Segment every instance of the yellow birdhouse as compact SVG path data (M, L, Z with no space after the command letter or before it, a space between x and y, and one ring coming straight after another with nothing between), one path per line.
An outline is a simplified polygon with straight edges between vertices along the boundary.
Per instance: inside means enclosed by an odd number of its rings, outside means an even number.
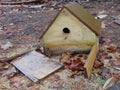
M90 75L90 71L92 70L87 70L88 69L92 68L94 61L95 58L97 53L98 48L98 44L100 32L100 29L101 25L99 21L94 18L94 17L81 7L78 3L74 2L73 2L64 6L61 10L57 15L50 25L48 27L41 37L45 50L45 52L58 53L67 52L65 51L74 52L79 52L90 51L91 49L90 56L87 58L92 60L88 60L85 65L87 71L88 76Z
M78 3L72 2L72 3L65 5L55 18L52 23L48 26L47 30L45 31L41 38L43 39L44 46L46 51L51 51L51 53L60 53L64 51L83 51L89 51L93 45L97 42L98 42L98 37L96 37L100 35L100 22L97 20L91 15L81 7Z

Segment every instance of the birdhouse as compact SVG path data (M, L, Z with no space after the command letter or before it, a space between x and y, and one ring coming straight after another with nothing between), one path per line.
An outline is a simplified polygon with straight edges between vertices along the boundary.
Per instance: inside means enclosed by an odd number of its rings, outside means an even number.
M81 7L78 3L74 2L73 2L64 6L54 19L50 25L48 27L41 37L45 50L46 54L47 52L54 53L60 53L69 51L70 52L82 52L91 51L90 54L90 56L88 58L92 59L88 61L85 65L86 69L88 69L92 67L94 62L94 60L96 56L98 48L98 44L100 33L100 27L101 25L99 21L94 18L94 17ZM88 70L87 72L88 76L90 74L90 70ZM91 62L92 64L92 65L90 64Z
M78 3L72 2L72 3L65 5L55 18L51 24L48 27L44 33L41 38L43 39L44 46L46 51L51 51L51 53L59 53L65 51L86 51L90 50L93 45L98 41L98 37L100 34L100 22L97 20L91 15L81 7Z

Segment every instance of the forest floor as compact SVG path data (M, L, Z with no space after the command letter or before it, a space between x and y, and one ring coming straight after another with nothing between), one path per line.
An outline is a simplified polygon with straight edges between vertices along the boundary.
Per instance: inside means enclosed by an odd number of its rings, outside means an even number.
M102 52L102 57L105 59L100 61L104 64L104 65L93 69L90 79L88 79L80 72L74 72L65 68L58 71L46 78L37 83L34 83L23 74L19 71L13 66L7 62L3 64L4 63L0 63L0 90L103 90L103 86L106 81L112 77L114 78L111 82L113 86L117 85L116 87L112 87L108 89L111 90L120 90L120 79L119 81L120 75L120 25L119 23L115 24L115 20L120 20L120 4L115 2L110 1L112 2L81 2L80 5L95 17L99 19L102 23L101 30L102 33L100 39L100 45L101 43L100 49ZM44 5L45 4L39 5L7 5L0 5L0 54L0 58L9 57L13 56L22 52L36 48L39 44L39 38L49 25L65 3L60 3L60 4L56 6ZM108 52L107 51L107 55L103 52L107 50L105 47L107 46L112 51ZM112 66L116 66L113 68L114 67L109 67L109 65ZM110 87L109 84L108 87Z

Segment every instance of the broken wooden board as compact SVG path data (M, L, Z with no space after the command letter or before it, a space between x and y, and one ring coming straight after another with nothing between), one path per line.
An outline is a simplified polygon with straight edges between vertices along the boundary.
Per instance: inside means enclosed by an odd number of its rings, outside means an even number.
M86 62L84 67L86 68L87 77L89 78L92 70L93 65L97 55L98 51L99 47L98 49L98 44L97 43L93 45L95 46L93 46L87 59L87 62Z
M63 65L58 62L51 61L53 60L47 57L42 54L35 51L32 51L22 57L17 59L17 60L12 62L13 65L17 68L24 74L28 77L33 81L36 82L44 78L50 74L61 68Z

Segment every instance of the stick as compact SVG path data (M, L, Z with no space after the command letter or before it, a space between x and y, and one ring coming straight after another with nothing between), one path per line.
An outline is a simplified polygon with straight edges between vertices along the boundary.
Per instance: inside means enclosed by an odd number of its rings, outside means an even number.
M5 5L12 5L21 4L25 4L34 2L38 2L38 0L31 0L27 1L23 1L11 2L1 2L0 4Z
M30 52L32 50L29 50L22 53L18 54L16 54L16 55L9 58L6 58L0 59L0 62L3 63L12 61L12 60L22 56Z

